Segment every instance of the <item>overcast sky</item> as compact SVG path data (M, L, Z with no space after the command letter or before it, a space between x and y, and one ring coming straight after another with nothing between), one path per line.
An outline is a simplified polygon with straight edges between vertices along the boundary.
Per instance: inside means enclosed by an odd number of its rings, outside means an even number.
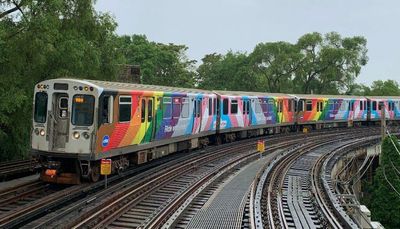
M150 41L166 43L184 44L189 47L187 54L189 58L200 61L204 55L215 52L224 54L229 50L251 52L257 43L261 42L282 41L296 42L299 37L306 33L315 32L325 33L335 31L344 36L351 36L360 35L367 38L369 62L363 69L357 81L368 84L375 80L395 79L400 83L400 1L396 0L385 1L359 0L279 0L273 1L259 0L132 0L98 0L95 7L98 11L111 13L118 24L117 34L145 34Z

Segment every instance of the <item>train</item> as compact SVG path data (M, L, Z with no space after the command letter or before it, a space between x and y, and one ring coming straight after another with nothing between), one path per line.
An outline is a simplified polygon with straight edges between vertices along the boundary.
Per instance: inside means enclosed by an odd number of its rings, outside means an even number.
M379 122L383 113L387 121L396 122L400 121L400 96L382 97L373 96L321 95L313 95L228 91L213 91L185 88L66 78L44 80L35 85L34 93L31 144L31 154L40 161L42 168L40 176L43 181L54 183L71 184L78 184L86 180L96 182L100 177L100 160L111 159L111 173L117 173L131 166L142 164L178 151L187 151L213 144L219 144L252 137L285 132L327 128L359 126Z

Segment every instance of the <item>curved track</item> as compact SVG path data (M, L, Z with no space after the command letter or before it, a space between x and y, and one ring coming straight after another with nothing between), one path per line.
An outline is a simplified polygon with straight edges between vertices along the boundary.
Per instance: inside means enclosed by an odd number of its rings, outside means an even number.
M328 138L322 137L316 141L307 143L298 149L284 155L272 163L265 171L256 193L253 219L252 221L256 228L293 228L297 227L308 228L327 228L325 227L340 228L352 227L356 224L347 224L345 219L339 214L333 213L337 206L332 205L326 190L321 185L321 168L328 155L335 152L344 147L349 147L369 140L368 136L374 134L372 130L361 133L356 131L351 132L350 136L340 135Z

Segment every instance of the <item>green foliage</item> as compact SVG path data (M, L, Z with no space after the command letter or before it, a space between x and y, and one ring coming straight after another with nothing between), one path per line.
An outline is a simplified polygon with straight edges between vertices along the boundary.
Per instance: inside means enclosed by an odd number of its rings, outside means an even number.
M379 221L387 228L400 228L400 220L399 216L400 210L400 195L396 193L396 191L400 193L400 156L396 150L390 138L391 137L386 137L382 144L382 152L380 156L381 163L376 172L373 182L371 198L371 204L370 208L373 220ZM393 136L392 139L398 149L400 150L400 145L396 137Z
M318 33L313 33L307 34L301 37L296 44L302 56L296 71L294 81L296 86L295 91L302 93L331 94L338 94L347 91L354 82L355 78L359 75L362 66L366 65L368 58L366 55L367 51L366 46L366 38L355 36L357 37L342 38L338 33L332 32L323 36Z
M258 78L262 80L261 85L267 86L266 91L271 92L281 92L283 88L287 92L291 92L293 87L292 80L295 72L299 66L299 63L301 56L296 46L292 44L285 42L270 42L268 43L261 43L257 45L253 51L250 56L250 60L255 73L261 77Z
M185 53L188 48L184 45L166 44L152 42L148 41L146 37L142 35L134 35L132 36L123 36L118 39L119 47L126 59L126 63L133 65L139 65L141 69L142 79L142 83L147 84L152 84L169 86L192 87L194 86L194 61L189 61L185 55Z
M354 82L360 73L361 67L365 65L368 61L366 45L366 39L358 36L342 38L338 33L332 32L323 36L319 33L311 33L303 35L296 44L281 41L277 42L259 43L250 55L230 51L226 55L214 54L206 55L203 59L203 64L198 67L198 83L200 87L208 89L246 90L255 91L294 93L309 93L328 94L351 93L354 89Z
M367 95L380 96L378 95L395 96L399 96L400 94L400 90L399 83L393 80L381 81L383 80L373 81L371 88L368 90L367 88L365 94Z
M230 51L224 56L216 53L207 55L202 59L203 63L198 67L197 74L198 72L197 79L198 87L201 88L211 90L231 90L254 91L258 91L262 90L263 85L255 83L259 81L253 73L250 64L248 56L242 53L234 53Z
M117 63L121 61L123 57L115 50L115 36L114 32L116 25L112 18L106 14L99 14L94 11L92 1L53 0L33 1L7 1L0 3L0 20L0 99L0 149L0 160L20 158L26 156L29 149L29 140L31 124L33 85L38 82L49 78L68 77L105 79L110 80L115 79L117 71Z

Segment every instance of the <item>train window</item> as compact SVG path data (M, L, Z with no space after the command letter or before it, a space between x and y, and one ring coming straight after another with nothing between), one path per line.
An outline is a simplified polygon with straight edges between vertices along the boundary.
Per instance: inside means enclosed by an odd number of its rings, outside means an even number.
M375 111L377 110L377 102L376 101L372 101L372 110Z
M231 114L237 114L238 112L238 100L231 100Z
M277 109L278 111L276 112L280 113L283 112L283 101L279 100L281 101L278 101L278 102L277 106L278 104Z
M174 98L173 103L173 109L172 114L173 118L178 118L180 117L181 109L181 98Z
M189 116L189 102L188 98L182 98L182 108L181 117L184 118L188 118Z
M141 123L144 123L145 122L146 110L146 101L147 100L143 99L141 101Z
M360 111L361 110L365 109L363 107L364 102L363 101L359 101L360 105L359 103L360 107Z
M243 107L243 114L249 114L250 112L250 107L251 105L249 100L245 101L244 100Z
M312 111L312 101L311 100L307 100L306 103L306 111Z
M352 108L354 108L353 103L352 101L348 101L349 106L348 110L351 111L355 110Z
M228 99L223 99L223 114L226 115L228 114L228 106L229 102Z
M210 117L212 114L212 110L213 106L212 102L212 98L209 98L208 103L208 113Z
M243 109L242 113L244 114L248 114L249 112L249 102L251 101L243 101L242 111Z
M131 119L131 105L132 105L131 101L131 97L129 96L120 96L119 99L119 122L129 122Z
M317 102L317 112L322 112L323 108L323 102Z
M68 114L68 97L60 97L58 101L59 114L58 112L58 114L60 118L67 118Z
M102 123L112 123L113 117L113 96L105 96L103 97L102 110Z
M172 115L172 101L171 97L164 97L163 100L163 118L166 119L170 119ZM144 117L144 116L145 115L141 116Z
M93 124L94 110L94 106L95 100L94 96L90 95L76 95L73 97L72 112L72 123L73 125L82 126L90 126Z
M298 110L299 112L303 112L304 110L304 100L299 100L298 103Z
M198 99L200 100L197 100L197 117L200 117L202 112L201 108L203 107L201 107L202 103L202 99Z
M381 102L378 102L378 110L382 110L382 108L384 108L386 106L383 101L379 101Z
M58 83L54 83L53 87L55 91L56 90L68 90L68 84Z
M290 99L288 99L288 112L292 112L292 108L293 104L292 106L293 101Z
M217 105L217 101L220 101L216 99L218 98L216 98L212 99L214 100L214 110L213 114L216 115L217 115L218 106Z
M59 108L62 109L68 109L68 99L67 97L63 97L59 99Z
M194 114L193 112L194 117L200 117L201 111L201 100L196 99L194 102Z
M47 114L47 109L48 97L47 93L43 92L37 92L35 96L35 102L34 117L34 121L38 123L44 123L46 122Z
M146 102L148 102L148 112L147 121L150 122L153 120L153 101L154 100L150 99Z

